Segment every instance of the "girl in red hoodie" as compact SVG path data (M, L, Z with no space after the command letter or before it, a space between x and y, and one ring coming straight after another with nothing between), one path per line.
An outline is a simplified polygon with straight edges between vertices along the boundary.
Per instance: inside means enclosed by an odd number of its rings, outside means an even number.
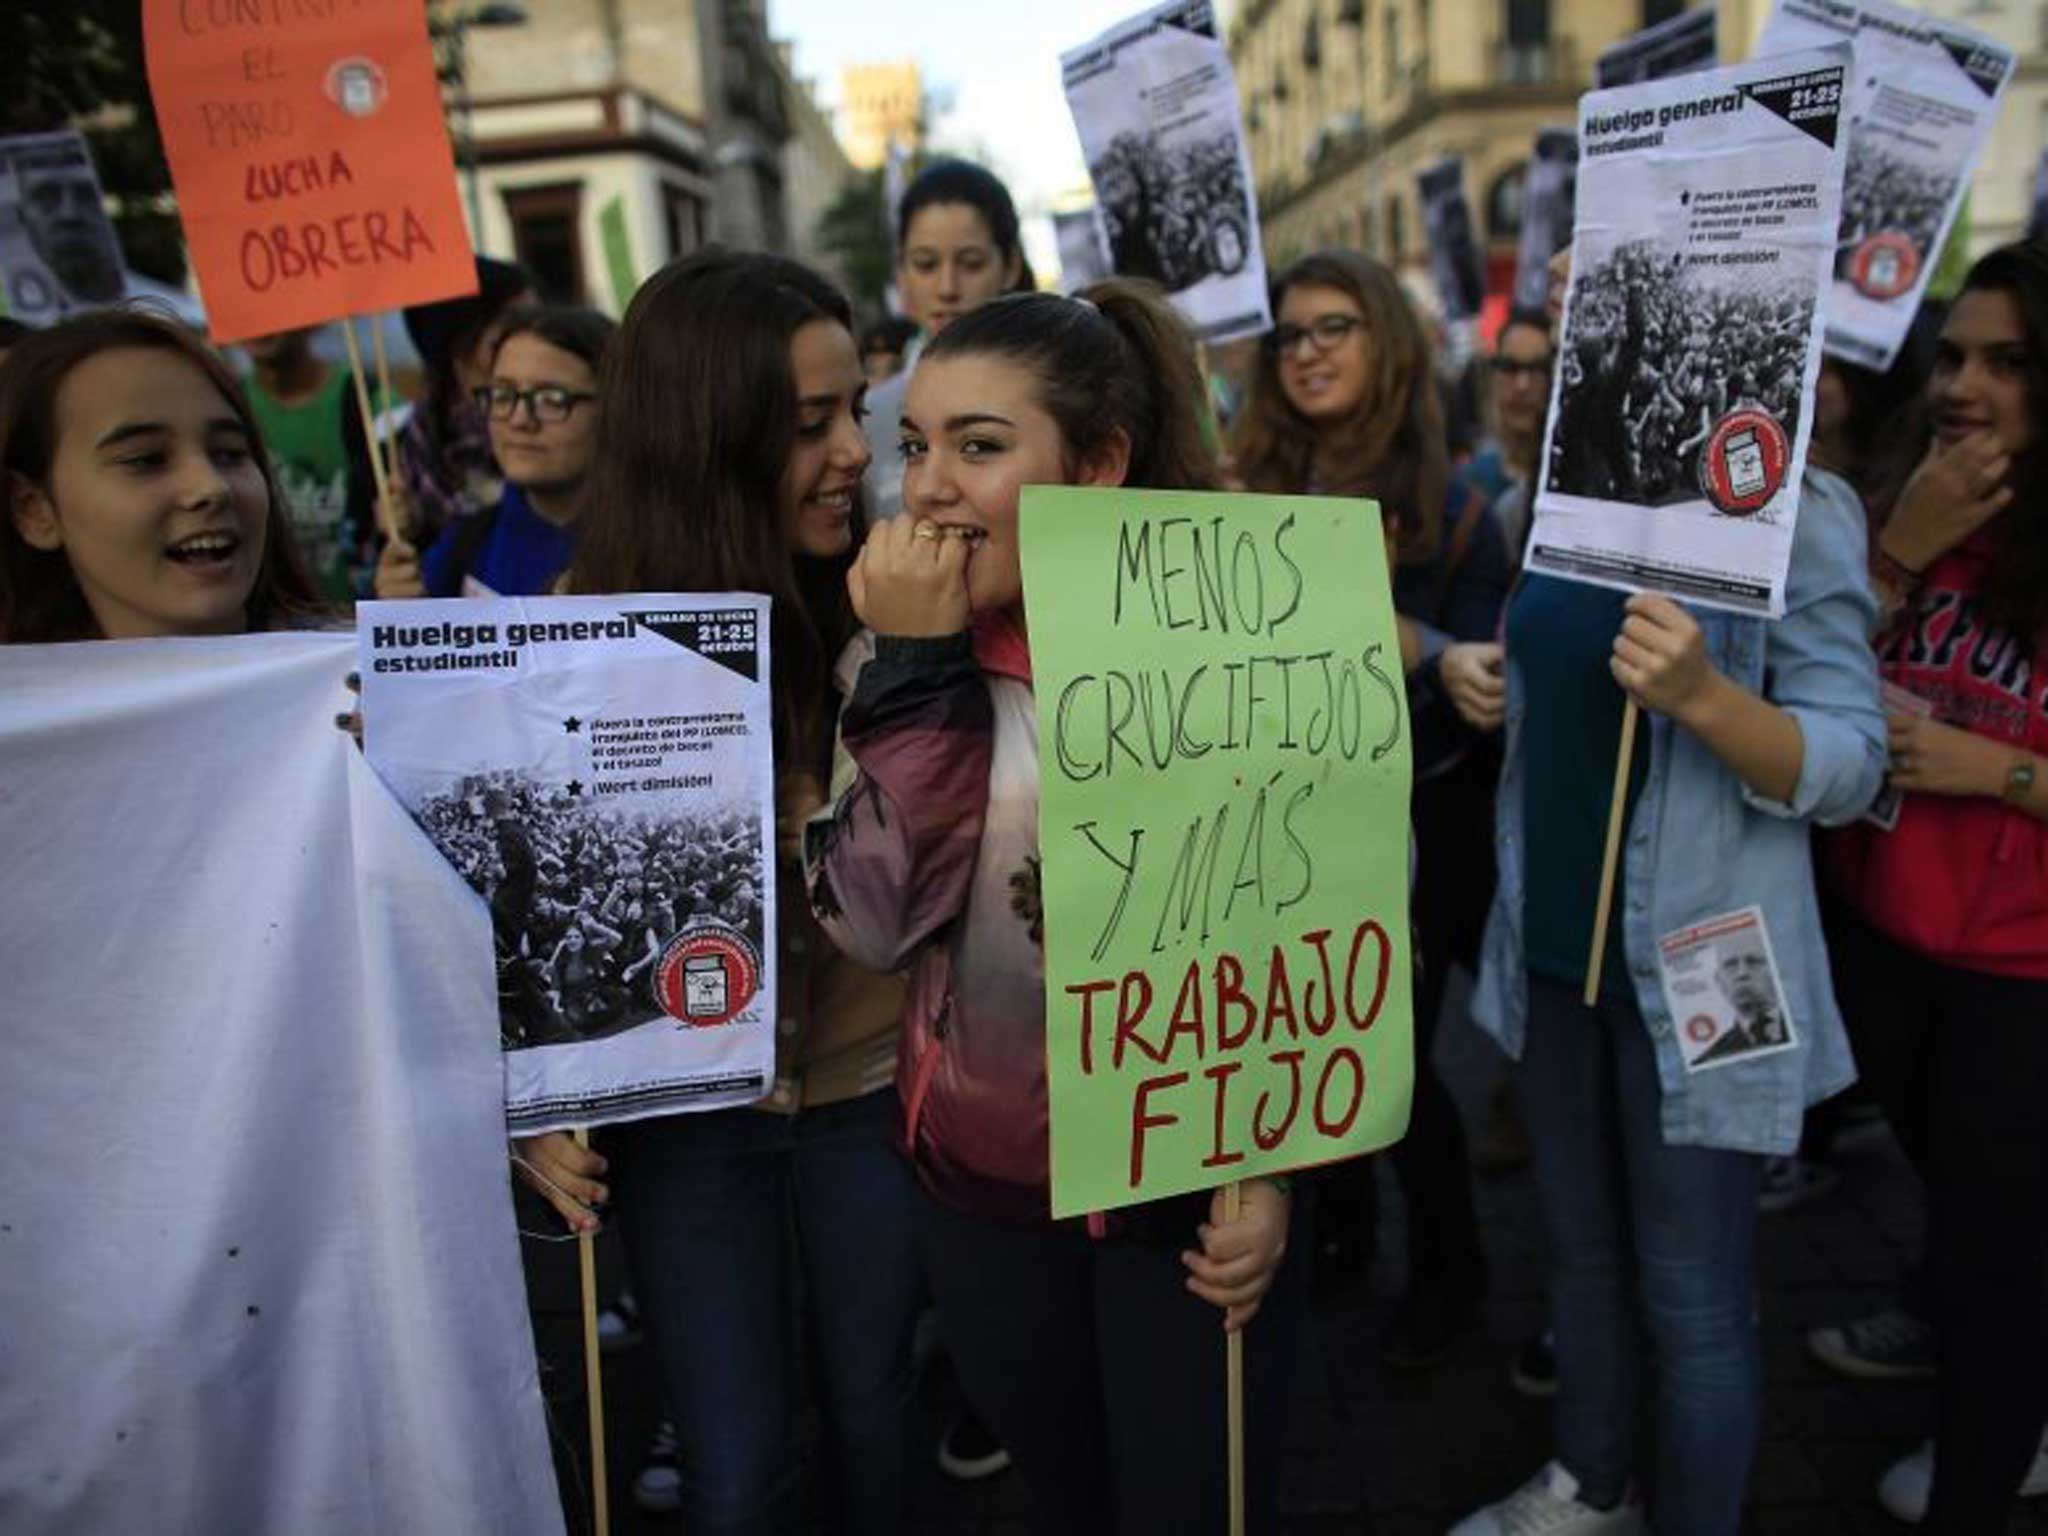
M1996 1531L2037 1450L2048 1405L2048 991L2048 242L2000 248L1973 267L1943 329L1928 393L1927 452L1878 541L1872 569L1889 617L1878 642L1885 681L1915 698L1890 711L1891 783L1902 795L1892 830L1868 821L1832 836L1828 859L1834 892L1848 911L1833 938L1834 975L1862 1065L1929 1188L1931 1299L1938 1339L1939 1382L1930 1529L1960 1532Z

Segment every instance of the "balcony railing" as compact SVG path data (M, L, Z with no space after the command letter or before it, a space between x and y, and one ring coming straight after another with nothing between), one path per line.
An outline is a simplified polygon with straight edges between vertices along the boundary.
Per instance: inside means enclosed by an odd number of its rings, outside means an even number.
M1554 38L1534 43L1499 42L1495 50L1495 79L1502 84L1536 86L1580 83L1576 47L1571 39Z

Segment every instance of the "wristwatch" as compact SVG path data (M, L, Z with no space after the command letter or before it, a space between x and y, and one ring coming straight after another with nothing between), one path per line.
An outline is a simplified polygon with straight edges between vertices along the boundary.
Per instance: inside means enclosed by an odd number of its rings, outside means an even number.
M2030 797L2036 783L2036 762L2031 756L2021 755L2009 767L2003 791L2003 800L2014 805L2024 805Z

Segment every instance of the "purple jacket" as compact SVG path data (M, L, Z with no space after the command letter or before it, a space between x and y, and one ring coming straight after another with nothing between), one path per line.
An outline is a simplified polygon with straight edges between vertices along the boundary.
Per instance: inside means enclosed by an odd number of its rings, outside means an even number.
M841 661L841 679L849 694L840 729L852 768L835 776L835 799L807 837L806 862L813 909L833 940L860 963L876 970L910 969L898 1058L901 1146L929 1191L955 1207L1017 1221L1049 1221L1049 1136L1044 1044L1044 973L1037 836L1039 765L1034 701L1022 635L998 622L980 624L974 634L925 641L861 635Z

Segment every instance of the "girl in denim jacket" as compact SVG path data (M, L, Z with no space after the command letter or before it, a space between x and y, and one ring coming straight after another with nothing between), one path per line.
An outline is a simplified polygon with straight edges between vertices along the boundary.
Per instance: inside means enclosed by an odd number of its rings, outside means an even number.
M1860 816L1883 778L1885 733L1867 627L1875 608L1866 582L1863 509L1842 480L1810 468L1803 485L1783 619L1774 623L1534 575L1518 587L1506 623L1505 769L1499 795L1499 879L1473 1016L1516 1062L1516 1088L1532 1137L1548 1235L1559 1382L1556 1458L1519 1491L1456 1526L1455 1536L1642 1531L1633 1477L1650 1472L1659 1536L1731 1536L1736 1531L1761 1412L1761 1359L1753 1319L1755 1198L1765 1156L1794 1150L1805 1106L1842 1089L1854 1075L1821 937L1807 830ZM1748 1037L1726 1048L1695 1049L1696 1010L1676 1017L1659 972L1659 939L1756 907L1769 943L1723 952L1719 969ZM1597 1005L1582 1000L1624 692L1644 710ZM1655 1452L1631 1442L1638 1379L1653 1389Z

